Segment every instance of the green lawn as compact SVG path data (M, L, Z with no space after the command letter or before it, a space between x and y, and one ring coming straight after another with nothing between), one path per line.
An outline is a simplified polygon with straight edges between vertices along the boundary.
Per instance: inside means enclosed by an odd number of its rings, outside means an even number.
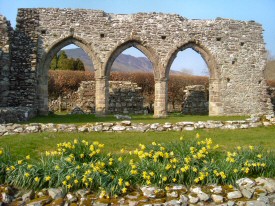
M170 115L166 118L154 118L153 115L130 115L132 118L131 122L138 123L142 122L145 123L157 123L155 122L163 123L167 122L174 123L184 121L198 121L217 120L221 121L232 120L243 120L249 117L239 116L217 116L211 117L207 115L203 116L191 115L185 115L174 113ZM108 115L104 117L97 117L93 114L89 115L78 115L58 114L53 114L55 115L46 116L42 116L36 117L30 120L29 123L65 123L70 124L68 123L81 124L99 122L114 122L121 121L116 119L113 115Z
M160 142L169 142L178 139L182 136L185 138L194 138L197 132L200 133L202 138L212 138L215 144L221 145L221 149L225 148L230 150L237 146L252 145L265 147L263 149L275 151L275 126L271 127L263 127L241 130L216 130L212 129L208 130L191 131L177 132L158 132L138 133L134 132L112 133L52 133L23 134L19 135L7 136L0 137L0 148L9 148L11 153L18 159L20 157L29 154L33 157L38 158L41 152L49 150L53 150L56 148L56 144L65 141L70 141L76 138L84 139L90 141L98 141L105 144L105 150L109 152L118 152L121 148L125 148L127 150L134 150L140 143L149 144L153 141Z

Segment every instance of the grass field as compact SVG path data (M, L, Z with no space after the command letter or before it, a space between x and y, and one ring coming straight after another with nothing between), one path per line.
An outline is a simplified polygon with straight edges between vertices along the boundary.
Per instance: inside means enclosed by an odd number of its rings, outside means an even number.
M249 146L247 145L262 146L265 150L275 151L275 126L270 127L263 127L241 130L213 130L215 129L207 130L190 131L178 132L156 132L138 133L134 132L112 133L52 133L22 134L21 135L7 136L0 137L0 148L8 148L13 156L17 158L25 156L29 154L36 159L40 157L41 152L44 152L48 150L52 150L56 145L58 143L66 141L71 141L76 138L87 140L91 142L96 140L105 145L106 151L115 153L120 151L121 147L128 151L134 149L141 143L146 145L154 141L161 143L171 142L172 141L177 140L181 137L188 139L195 138L196 133L200 134L202 138L212 138L215 144L219 144L222 149L227 149L231 150L237 146Z
M207 115L203 116L191 115L184 115L177 113L172 113L166 118L159 118L157 119L152 116L154 115L130 115L132 119L131 121L135 123L157 123L155 122L163 123L167 122L174 123L184 121L198 121L217 120L221 121L232 120L243 120L249 117L241 116L215 116L211 117ZM36 117L30 120L28 123L68 123L81 124L99 122L114 122L121 121L116 119L113 115L109 115L102 117L98 117L93 114L89 115L70 115L66 114L62 113L64 114L56 114L48 116L42 116Z

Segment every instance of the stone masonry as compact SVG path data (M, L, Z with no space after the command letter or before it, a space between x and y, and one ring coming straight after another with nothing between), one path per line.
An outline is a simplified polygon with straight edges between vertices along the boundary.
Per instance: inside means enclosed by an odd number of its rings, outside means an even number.
M12 34L13 34L12 29L9 22L7 21L5 17L1 16L0 17L0 35L1 33L0 40L0 107L8 106L7 105L9 93L9 85L10 65L11 60L10 57L10 46Z
M95 69L96 94L95 105L97 114L106 114L109 110L109 89L108 82L112 63L121 52L130 47L135 47L144 53L152 63L154 71L155 85L154 117L163 117L167 115L167 98L169 75L169 71L172 63L179 51L191 48L198 52L204 59L208 66L210 74L209 101L209 115L234 115L267 114L273 113L270 98L267 92L266 82L263 75L267 56L263 39L263 29L261 25L253 21L240 21L229 19L217 18L213 20L190 20L175 14L151 13L140 13L128 15L116 14L110 14L99 10L39 8L37 9L18 9L16 30L10 30L9 22L1 15L0 19L1 35L1 69L0 85L8 85L8 92L1 91L2 106L9 107L19 106L33 108L38 114L48 115L48 72L52 57L62 48L70 44L74 44L82 48L89 56L93 62ZM5 78L9 73L9 79Z
M135 83L130 82L126 81L110 81L109 83L110 87L109 92L110 90L109 105L109 112L113 114L143 114L143 98L141 94L141 88ZM71 111L76 106L80 108L86 113L95 113L95 81L82 81L79 88L77 92L50 101L49 104L50 109L54 111L63 110Z
M208 92L205 87L204 85L194 85L190 86L186 86L185 94L183 103L182 108L182 112L183 114L194 115L207 115L209 111L208 110Z

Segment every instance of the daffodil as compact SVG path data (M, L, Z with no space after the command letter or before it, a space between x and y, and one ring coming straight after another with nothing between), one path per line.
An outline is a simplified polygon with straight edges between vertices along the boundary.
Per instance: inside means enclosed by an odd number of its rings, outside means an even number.
M195 178L194 181L196 183L197 183L201 180L199 178Z
M45 179L45 181L50 181L51 179L51 177L50 176L46 176Z
M260 159L262 159L263 155L262 157L262 154L258 154L257 157Z
M119 186L122 186L123 184L123 179L121 178L119 178L118 181Z

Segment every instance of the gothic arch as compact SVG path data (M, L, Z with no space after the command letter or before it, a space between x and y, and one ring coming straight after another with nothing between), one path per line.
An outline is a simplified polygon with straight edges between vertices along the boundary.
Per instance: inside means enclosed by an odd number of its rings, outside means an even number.
M210 78L217 78L219 74L218 75L217 64L215 60L215 59L208 49L203 45L197 41L190 41L188 42L183 44L179 46L177 46L177 48L168 54L168 60L165 72L165 76L168 76L169 74L170 68L174 60L177 56L177 54L179 51L183 51L189 48L193 49L195 51L199 54L200 54L206 63L208 67L210 75Z
M112 51L108 54L107 60L104 66L103 65L104 71L104 76L105 76L109 77L110 75L111 67L116 58L125 50L131 47L133 47L139 50L149 59L153 66L154 74L155 76L156 74L156 69L158 65L158 58L153 49L147 46L144 46L141 41L137 40L130 39L119 45Z
M38 81L38 89L37 93L38 103L38 113L44 115L48 114L48 71L50 67L51 61L56 53L61 49L66 46L70 44L74 44L84 50L88 55L93 63L95 68L98 68L98 64L100 64L100 62L96 55L94 53L88 42L78 37L74 36L68 36L68 37L56 40L49 46L44 50L44 53L38 65L37 75Z
M188 42L183 44L179 46L178 47L168 54L169 58L167 62L167 64L165 68L165 76L168 80L170 68L179 51L183 51L186 49L190 48L197 52L203 58L207 65L209 70L210 75L209 82L209 115L212 116L219 115L223 112L221 98L220 72L219 72L216 61L214 57L208 49L198 41L190 41Z

